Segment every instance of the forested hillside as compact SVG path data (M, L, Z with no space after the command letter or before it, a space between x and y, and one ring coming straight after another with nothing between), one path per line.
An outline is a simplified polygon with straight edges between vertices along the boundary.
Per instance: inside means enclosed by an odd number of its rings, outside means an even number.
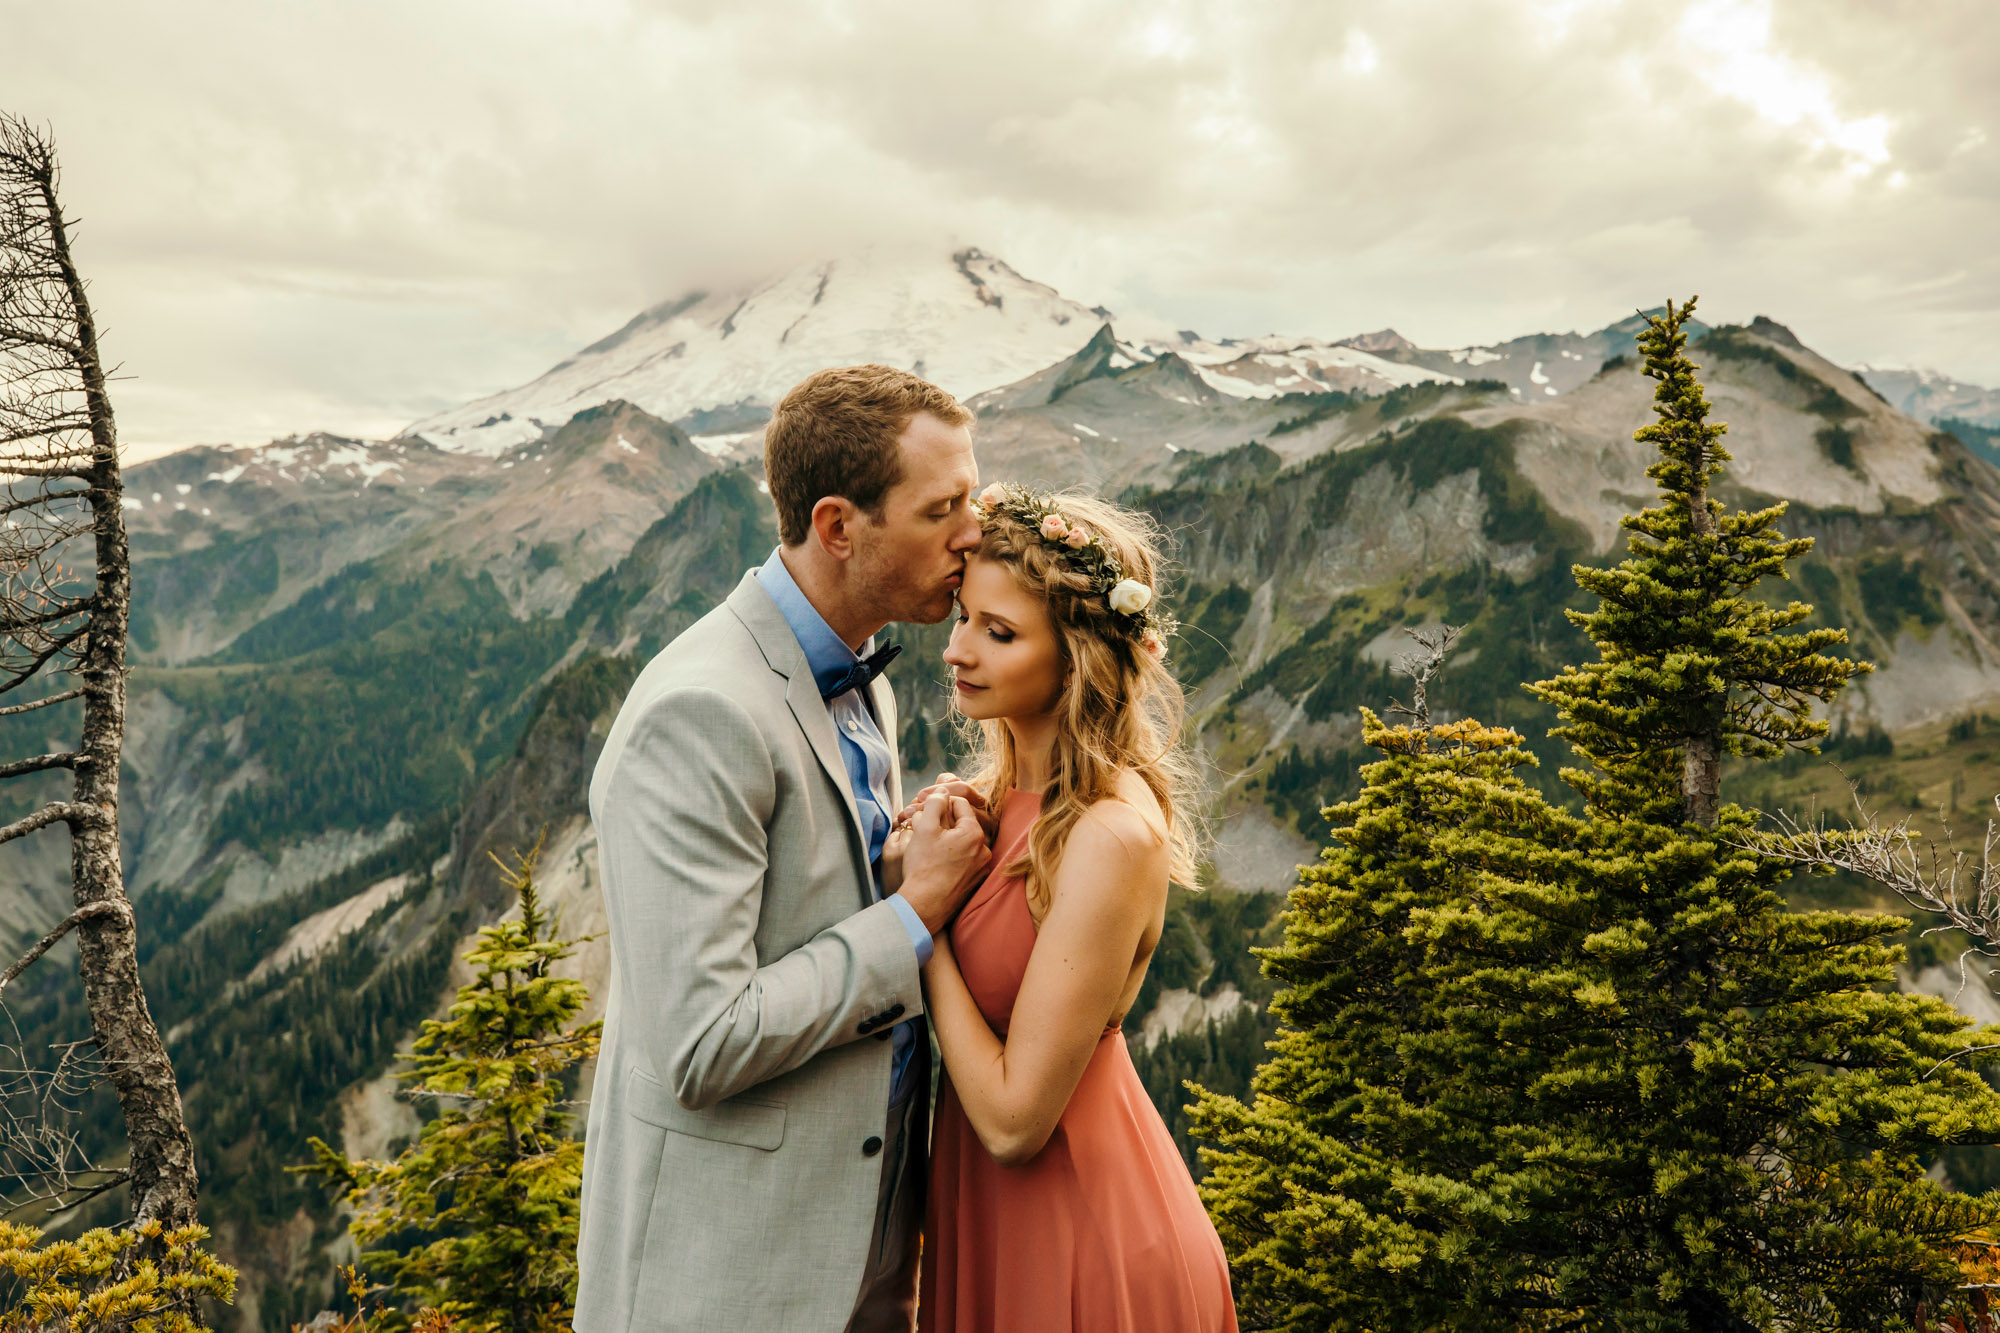
M383 443L310 438L252 450L191 450L132 470L136 630L124 829L148 986L180 1072L220 1252L244 1267L243 1326L277 1330L320 1309L346 1242L320 1190L287 1173L314 1134L365 1155L413 1134L423 1110L393 1097L392 1057L454 985L454 959L509 900L488 855L546 840L541 886L573 936L602 927L584 785L612 713L643 660L722 599L776 539L755 453L756 409L668 421L618 401L524 431L502 422L478 437L526 436L487 453L448 450L417 434ZM1070 356L976 397L982 476L1048 485L1092 485L1154 513L1173 535L1180 564L1165 597L1186 628L1172 649L1210 766L1216 841L1203 891L1176 890L1167 934L1130 1023L1147 1084L1179 1133L1182 1077L1237 1092L1259 1055L1269 989L1247 947L1276 939L1278 895L1327 837L1320 809L1358 788L1359 713L1406 690L1391 670L1412 625L1465 626L1431 709L1514 727L1547 762L1550 713L1518 688L1580 658L1571 563L1603 556L1646 478L1630 432L1647 417L1648 387L1629 358L1629 323L1481 366L1525 379L1550 356L1566 362L1560 394L1449 374L1415 355L1315 344L1306 352L1199 344L1147 349L1077 323ZM1715 330L1695 346L1735 456L1733 501L1789 500L1786 531L1817 538L1795 590L1882 668L1846 696L1833 752L1896 810L1949 799L1972 812L2000 779L1991 722L2000 673L2000 472L1957 435L1916 423L1771 322ZM905 766L922 774L953 761L940 627L903 627L896 671ZM62 872L24 842L7 847L0 936L23 937L53 919ZM31 1041L66 1040L81 1030L74 980L47 966L7 1002ZM1831 793L1822 768L1800 760L1759 781L1758 798L1778 804ZM600 940L571 963L600 996L608 957ZM1529 779L1562 799L1551 761Z

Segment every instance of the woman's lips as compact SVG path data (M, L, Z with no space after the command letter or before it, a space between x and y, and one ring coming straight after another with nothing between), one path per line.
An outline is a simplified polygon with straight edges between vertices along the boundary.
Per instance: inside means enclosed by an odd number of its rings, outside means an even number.
M955 679L954 685L957 690L967 694L982 692L986 687L975 685L960 679Z

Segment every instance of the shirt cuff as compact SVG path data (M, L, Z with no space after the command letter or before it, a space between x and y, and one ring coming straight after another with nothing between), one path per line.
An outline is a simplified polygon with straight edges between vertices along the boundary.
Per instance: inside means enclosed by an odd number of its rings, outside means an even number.
M891 894L888 900L896 911L911 939L920 967L928 963L934 952L934 944L931 934L912 905L899 895Z

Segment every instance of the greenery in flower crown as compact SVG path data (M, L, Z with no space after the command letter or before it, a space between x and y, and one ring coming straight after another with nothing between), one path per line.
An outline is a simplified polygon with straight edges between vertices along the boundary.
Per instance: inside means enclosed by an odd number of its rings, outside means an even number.
M1105 598L1113 617L1147 653L1162 655L1165 641L1178 630L1178 622L1159 605L1155 588L1126 574L1116 553L1090 525L1074 520L1062 511L1057 496L1013 484L993 483L975 499L975 509L983 516L1005 516L1038 536L1064 566L1089 577L1096 592Z

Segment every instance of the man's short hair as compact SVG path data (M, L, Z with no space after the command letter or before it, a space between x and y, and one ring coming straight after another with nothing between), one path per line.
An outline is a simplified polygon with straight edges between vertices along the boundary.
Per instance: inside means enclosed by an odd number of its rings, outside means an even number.
M813 508L822 498L839 495L871 515L879 515L884 497L903 477L899 439L915 416L926 412L954 428L969 424L973 414L946 391L910 373L883 365L870 364L819 370L789 391L777 406L765 433L764 460L767 485L777 510L781 541L788 547L802 543L811 530Z

